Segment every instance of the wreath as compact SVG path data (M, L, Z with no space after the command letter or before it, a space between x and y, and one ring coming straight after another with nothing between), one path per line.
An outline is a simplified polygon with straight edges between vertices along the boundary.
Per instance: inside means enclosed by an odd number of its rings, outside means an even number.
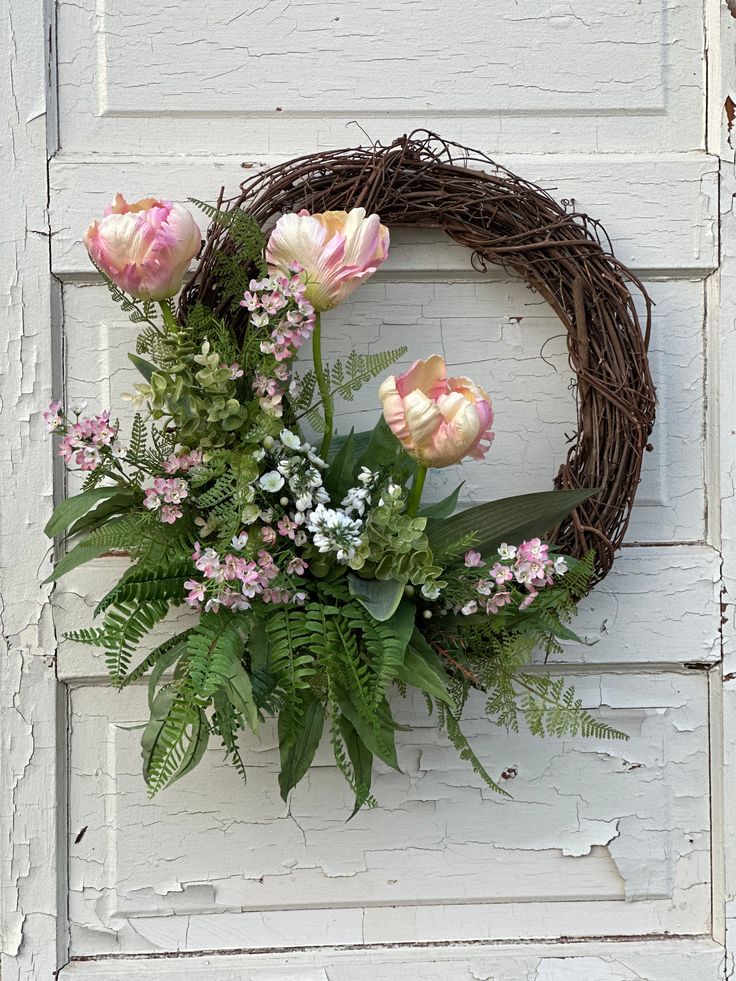
M561 206L545 191L459 145L419 132L390 144L312 154L272 168L244 183L237 198L196 203L212 220L204 245L196 221L185 207L152 197L130 205L121 194L84 235L88 252L114 297L139 329L133 363L144 377L133 396L138 409L127 441L108 411L85 417L83 407L53 403L44 414L68 468L84 472L82 491L60 503L45 530L69 540L50 580L103 553L125 553L132 562L95 609L102 625L69 633L69 639L102 648L112 684L121 688L148 676L150 718L142 734L143 773L152 795L197 766L213 736L244 777L248 766L238 735L277 717L283 800L307 771L325 731L358 808L371 805L374 759L398 769L391 690L419 689L457 750L490 787L504 794L462 732L462 711L472 690L484 692L489 718L515 730L523 719L534 734L623 736L582 707L565 681L524 670L536 647L550 652L578 638L569 625L579 599L607 573L626 530L654 417L655 396L647 360L652 305L640 281L616 259L600 223ZM476 271L495 263L517 274L550 305L567 329L569 363L576 377L578 427L550 492L517 496L457 510L458 488L440 503L422 501L426 471L490 452L494 409L486 390L468 377L450 377L439 354L388 375L407 348L324 362L321 313L335 308L390 258L390 230L399 226L439 228L468 249ZM378 377L382 415L369 433L335 433L334 404ZM182 604L196 615L185 624L171 621L168 639L146 652L149 632ZM181 288L192 259L199 254L194 276ZM631 290L643 302L642 324ZM298 355L311 344L312 364Z

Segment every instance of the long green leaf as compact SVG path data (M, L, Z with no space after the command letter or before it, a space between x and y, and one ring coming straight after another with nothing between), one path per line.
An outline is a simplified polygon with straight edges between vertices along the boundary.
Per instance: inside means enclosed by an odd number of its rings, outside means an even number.
M448 678L440 660L419 631L415 629L405 655L403 665L397 673L399 679L442 701L455 710L455 703L446 686Z
M380 709L376 714L375 721L380 722L380 733L376 731L375 722L370 722L361 715L359 710L350 697L350 693L346 690L338 694L338 703L341 711L355 729L358 735L367 748L391 767L400 772L395 747L395 724L385 699L381 704Z
M249 676L240 661L233 661L230 666L224 689L232 705L242 714L251 730L257 733L259 721L258 710L253 697L252 685Z
M81 565L99 556L107 550L107 545L103 544L97 545L87 545L82 541L62 557L56 565L52 573L44 580L44 584L51 582L56 581L64 575Z
M295 725L289 725L286 716L292 709L283 707L279 715L279 729L281 768L278 780L282 799L286 801L290 791L303 778L312 762L321 739L324 725L324 711L321 701L315 697L306 702L303 710L299 707L300 716ZM288 738L284 738L286 733L290 734Z
M65 499L55 509L44 530L45 533L50 539L64 531L76 521L105 499L117 497L126 498L132 503L134 496L132 489L124 488L118 485L96 487Z
M353 810L348 820L355 816L360 809L369 799L372 780L373 754L363 742L352 725L345 716L340 716L339 729L347 751L353 770L355 785L355 802Z
M396 611L404 593L404 584L393 580L365 580L351 574L347 577L350 592L368 611L375 620L383 622L389 619Z
M453 514L457 505L458 496L463 484L460 484L453 492L443 499L438 502L426 506L419 511L419 516L435 520L448 518Z
M426 531L430 546L436 555L440 555L448 548L464 537L472 534L475 539L475 548L483 554L489 553L505 541L514 544L531 537L544 535L579 505L599 492L600 488L552 491L516 496L485 503L462 511L450 518L430 523Z
M338 504L343 498L353 482L353 468L354 434L352 430L331 463L324 476L324 484L334 504Z
M128 358L144 377L147 382L150 382L153 375L159 370L154 364L132 353L128 353Z

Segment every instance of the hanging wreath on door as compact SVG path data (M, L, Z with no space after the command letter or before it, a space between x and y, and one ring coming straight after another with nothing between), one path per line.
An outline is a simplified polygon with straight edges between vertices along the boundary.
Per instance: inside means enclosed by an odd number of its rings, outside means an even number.
M142 737L144 776L153 794L198 764L212 736L219 736L228 758L245 774L237 734L277 715L283 799L308 770L325 728L358 807L375 803L370 790L375 756L398 769L389 688L419 688L460 753L493 789L503 792L461 733L462 709L474 688L486 693L489 716L514 729L522 715L535 733L622 736L584 710L561 680L523 672L533 648L578 639L567 625L581 596L608 572L626 530L654 417L655 396L647 359L651 303L640 281L615 257L600 223L560 205L545 191L498 166L481 154L422 131L383 146L322 152L286 162L245 182L236 198L199 205L213 221L201 252L199 230L186 208L153 198L129 205L121 195L84 237L89 253L116 299L140 329L133 362L144 376L135 397L142 409L125 444L108 411L89 418L54 402L45 415L66 463L87 473L83 490L57 507L46 532L79 540L57 563L52 580L103 552L125 552L134 562L97 607L103 625L69 634L70 639L103 648L113 684L122 687L149 675L151 717ZM473 379L451 377L437 354L396 375L386 374L407 348L324 363L319 314L338 305L388 259L390 230L399 226L438 228L469 250L476 271L497 264L518 275L550 305L566 328L570 364L576 378L578 426L552 491L503 499L456 512L457 491L438 504L421 504L426 469L486 455L493 439L491 398ZM381 375L382 417L368 433L334 433L334 403ZM172 608L187 603L199 616L133 664L135 651ZM189 261L199 252L199 265L174 307ZM308 340L314 361L300 369L296 355ZM308 427L321 434L312 447Z

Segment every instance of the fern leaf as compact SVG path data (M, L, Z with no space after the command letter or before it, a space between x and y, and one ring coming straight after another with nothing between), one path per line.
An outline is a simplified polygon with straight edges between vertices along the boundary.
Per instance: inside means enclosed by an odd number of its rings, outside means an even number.
M209 612L202 615L199 623L192 631L187 640L187 671L198 695L203 698L208 698L225 685L230 677L233 662L240 661L244 647L242 631L243 619L241 615L221 611L217 613Z

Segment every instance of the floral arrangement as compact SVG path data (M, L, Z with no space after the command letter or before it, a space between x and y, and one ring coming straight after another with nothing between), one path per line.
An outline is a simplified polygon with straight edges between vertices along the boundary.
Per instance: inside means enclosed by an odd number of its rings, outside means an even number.
M187 208L152 198L129 205L120 194L84 237L87 250L116 300L139 328L136 353L129 356L143 378L132 397L138 410L126 439L107 409L94 417L53 402L44 416L67 466L85 474L82 491L60 503L46 529L49 536L66 535L70 545L53 570L52 581L102 553L123 553L131 564L94 611L102 623L67 635L103 650L112 685L124 687L149 675L150 719L142 734L143 773L151 795L192 770L214 737L244 778L248 764L239 751L238 734L277 716L283 799L307 772L324 731L329 735L337 765L355 794L355 809L375 803L371 790L374 758L398 769L390 690L419 689L456 748L490 787L504 793L472 750L461 729L463 707L474 688L485 693L489 717L515 730L523 719L535 734L621 735L587 713L563 681L524 669L534 649L578 639L566 624L589 585L593 561L557 554L542 536L596 489L529 494L457 510L459 488L438 504L421 501L427 470L485 456L492 444L493 407L486 391L466 377L450 377L439 354L383 379L377 391L383 410L372 432L335 435L334 407L404 356L406 348L325 363L321 348L321 314L339 305L387 260L390 231L366 211L284 214L266 236L249 215L199 205L228 235L216 267L220 302L217 313L198 301L175 308L173 301L200 246L200 231ZM149 636L164 620L169 635L152 647ZM231 310L247 309L247 329L234 326ZM168 616L176 606L191 612L185 620ZM311 345L312 363L298 358L305 344Z

